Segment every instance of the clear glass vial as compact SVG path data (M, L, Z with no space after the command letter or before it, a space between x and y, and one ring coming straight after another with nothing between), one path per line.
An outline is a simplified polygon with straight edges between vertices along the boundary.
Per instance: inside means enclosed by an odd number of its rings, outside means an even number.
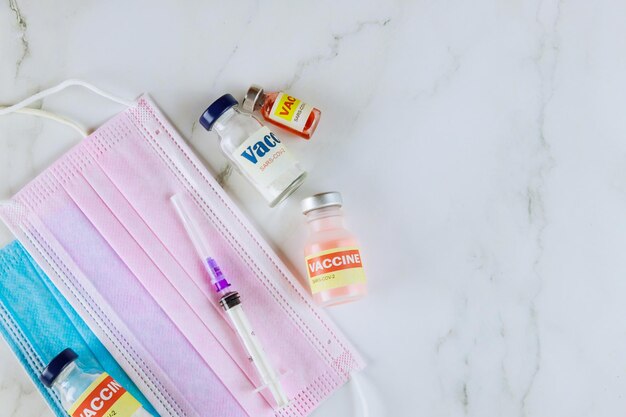
M313 297L317 303L323 306L330 306L354 301L363 297L367 294L367 286L358 241L352 233L345 228L343 215L341 207L343 203L341 194L337 192L327 192L314 195L301 201L302 210L307 219L310 233L305 245L305 261L310 287Z
M145 410L137 400L120 385L107 374L99 370L93 369L85 369L79 366L76 361L78 356L72 349L68 348L59 353L48 365L40 376L41 383L54 390L68 414L73 417L86 416L114 415L118 417L154 417L149 412Z
M237 107L238 103L232 95L225 94L210 105L200 118L200 122L206 129L215 131L220 138L220 145L223 152L233 163L239 172L250 181L272 207L282 201L295 191L303 183L307 173L301 168L300 164L290 153L278 137L252 115L242 113Z
M310 139L316 129L321 117L321 111L313 106L298 99L284 92L264 92L263 88L253 84L249 89L242 103L242 110L250 114L258 109L265 120L305 139Z

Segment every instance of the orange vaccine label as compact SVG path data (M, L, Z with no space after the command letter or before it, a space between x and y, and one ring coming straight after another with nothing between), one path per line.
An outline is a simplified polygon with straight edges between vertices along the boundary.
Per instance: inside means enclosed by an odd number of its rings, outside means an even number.
M269 118L274 121L299 131L303 131L307 120L313 110L313 106L303 102L300 100L285 93L280 92L277 96L275 101L269 114Z
M130 417L141 407L140 403L107 373L103 373L98 379L91 384L67 412L73 417Z
M366 281L359 249L355 247L343 247L325 251L306 257L307 271L311 288L313 294L323 291L358 283L365 283Z

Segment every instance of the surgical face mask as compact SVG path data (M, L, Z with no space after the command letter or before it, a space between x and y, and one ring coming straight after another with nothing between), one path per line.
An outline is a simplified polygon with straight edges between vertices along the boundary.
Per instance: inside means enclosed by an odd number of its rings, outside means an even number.
M364 367L361 357L304 290L264 240L233 203L147 96L142 97L101 127L26 186L0 209L1 217L156 408L163 416L306 416L349 378L352 371ZM271 394L263 388L235 333L214 301L203 267L169 199L174 195L182 196L225 273L236 281L254 329L276 369L291 403L277 411Z
M0 331L33 382L55 414L60 417L67 417L60 398L51 390L43 385L38 377L49 361L65 348L70 347L78 354L82 363L91 368L104 369L117 381L121 383L148 411L154 413L152 407L115 360L76 312L61 295L48 278L18 242L12 242L0 251Z

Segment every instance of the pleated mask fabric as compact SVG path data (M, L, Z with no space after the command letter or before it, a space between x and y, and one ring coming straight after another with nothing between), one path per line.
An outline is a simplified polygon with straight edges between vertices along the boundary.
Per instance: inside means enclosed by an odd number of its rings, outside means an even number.
M321 309L313 304L311 298L194 155L183 140L147 96L143 96L128 109L106 123L21 190L0 211L2 218L119 362L161 415L179 417L306 416L349 378L351 373L364 367L361 357ZM218 305L206 280L204 269L169 199L174 195L181 195L226 275L235 282L253 326L270 359L281 375L281 381L292 402L277 411L268 390L257 390L260 381L237 337Z
M64 349L70 347L78 354L80 363L89 369L99 369L107 372L141 402L144 408L155 415L155 411L150 404L95 335L87 326L25 250L20 243L15 241L0 250L0 332L45 400L56 415L60 417L68 416L55 392L42 384L38 377L49 361Z

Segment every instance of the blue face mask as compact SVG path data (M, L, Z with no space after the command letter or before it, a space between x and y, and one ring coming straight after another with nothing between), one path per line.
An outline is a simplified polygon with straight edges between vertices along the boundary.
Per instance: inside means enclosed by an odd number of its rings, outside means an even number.
M37 387L57 416L67 417L59 399L52 390L45 387L39 380L39 375L51 359L64 349L70 347L78 354L80 363L87 368L101 369L107 372L141 402L145 409L156 416L156 412L111 355L68 303L21 245L16 241L0 250L0 331Z

